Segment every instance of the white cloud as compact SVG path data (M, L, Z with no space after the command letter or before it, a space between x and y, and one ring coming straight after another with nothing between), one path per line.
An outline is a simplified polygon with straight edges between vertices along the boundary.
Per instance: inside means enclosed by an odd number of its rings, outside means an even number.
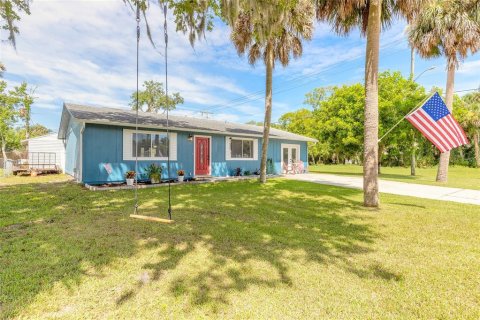
M478 75L480 75L480 58L479 60L475 60L462 63L461 63L459 68L457 72L457 74L471 76L475 75L478 79Z
M130 94L135 90L136 78L136 29L134 13L119 0L103 1L46 1L38 0L32 2L30 16L23 17L19 25L20 29L17 53L8 44L2 44L1 60L7 67L6 79L14 85L24 80L37 86L35 112L53 127L57 125L62 101L119 107L127 107ZM198 116L198 111L213 109L215 118L230 121L263 120L264 68L262 60L253 69L244 58L239 57L230 41L229 30L221 21L215 21L215 29L207 35L207 40L198 42L192 49L186 35L174 33L174 20L169 16L169 92L180 92L186 101L176 112L190 116ZM293 60L286 69L277 64L274 76L274 118L285 112L300 108L305 91L315 86L357 81L363 77L362 65L365 49L365 40L356 33L347 38L339 38L332 33L329 25L317 24L314 39L304 45L304 55L298 60ZM158 6L153 6L147 15L157 47L153 48L146 38L143 22L140 48L140 82L152 79L164 82L163 29L162 15ZM382 58L406 48L403 32L406 23L398 23L382 34ZM467 80L458 80L458 89L475 82L480 67L477 61L468 61L457 72ZM50 119L50 114L55 114L55 121Z
M37 87L35 108L46 110L59 110L63 100L94 105L125 106L128 102L128 98L135 88L135 22L132 12L119 1L95 2L95 5L82 2L62 2L34 1L31 7L32 14L23 18L19 26L21 31L18 41L18 52L3 44L1 59L7 67L6 79L15 82L24 80ZM184 97L187 105L191 104L208 105L218 103L225 103L229 100L221 97L218 91L238 95L247 94L244 89L230 78L213 73L205 72L202 63L215 60L215 51L221 51L223 46L230 45L226 28L220 26L208 35L209 41L200 43L193 50L184 35L173 33L174 25L170 20L171 33L169 46L170 80L171 91L179 91ZM140 62L141 80L157 79L163 82L163 44L158 38L163 35L163 22L153 17L160 17L158 8L154 7L148 15L154 36L159 45L155 50L142 33Z

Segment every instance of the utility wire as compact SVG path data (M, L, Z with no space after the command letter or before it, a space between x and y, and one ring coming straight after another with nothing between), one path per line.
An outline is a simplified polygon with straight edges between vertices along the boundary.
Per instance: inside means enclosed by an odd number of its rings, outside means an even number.
M259 90L254 92L253 92L244 96L234 99L233 99L225 104L221 104L213 105L203 109L212 111L214 109L221 109L229 106L226 105L235 102L242 102L235 105L244 104L243 100L249 100L244 103L264 98L264 90ZM332 69L337 65L344 62L340 61L333 64L319 71L312 72L300 75L287 80L281 82L281 85L288 83L306 79L314 77L326 72ZM385 48L395 44L400 43L404 39L400 39L387 44L382 48ZM363 56L363 53L352 58L351 57L351 62ZM307 82L304 82L301 86L305 85L311 82L311 81ZM293 88L299 87L298 85ZM254 98L258 96L258 99Z

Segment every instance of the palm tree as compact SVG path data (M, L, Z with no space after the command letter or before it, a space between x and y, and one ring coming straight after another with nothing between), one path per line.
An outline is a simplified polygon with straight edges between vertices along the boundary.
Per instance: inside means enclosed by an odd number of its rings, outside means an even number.
M313 32L313 22L314 8L310 0L292 0L284 1L280 4L276 1L247 1L239 2L226 0L223 7L226 18L232 29L231 36L232 41L240 56L248 52L248 62L253 65L262 57L266 67L265 116L263 126L263 134L260 176L260 183L266 183L266 175L267 153L271 123L272 103L272 78L276 59L285 67L289 64L291 54L295 58L302 56L302 40L310 40Z
M316 0L316 11L317 19L331 23L336 32L344 35L350 33L352 29L358 27L363 35L367 37L365 73L364 148L363 172L364 182L364 206L375 207L379 206L378 183L378 69L381 29L389 27L393 19L400 15L406 17L407 21L411 21L426 0L344 0L340 1L322 0Z
M427 58L437 57L443 55L447 58L446 106L452 111L453 106L455 69L459 67L459 62L466 57L469 53L473 54L480 49L480 19L478 14L478 10L480 1L476 0L436 0L430 2L424 9L421 15L416 16L411 23L409 30L409 41L422 57ZM439 165L436 179L439 183L447 181L450 152L445 152L440 155Z
M465 111L461 118L461 124L464 128L468 135L472 138L474 146L475 160L476 168L480 167L480 149L479 145L480 135L480 93L472 93L462 97L463 102Z

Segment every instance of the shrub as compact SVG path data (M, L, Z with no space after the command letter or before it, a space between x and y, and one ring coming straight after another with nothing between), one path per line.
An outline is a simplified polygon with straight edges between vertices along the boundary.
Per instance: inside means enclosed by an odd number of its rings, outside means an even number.
M149 165L145 171L148 177L151 179L153 178L160 179L161 175L163 170L161 166L155 165L157 164L152 163L150 166Z

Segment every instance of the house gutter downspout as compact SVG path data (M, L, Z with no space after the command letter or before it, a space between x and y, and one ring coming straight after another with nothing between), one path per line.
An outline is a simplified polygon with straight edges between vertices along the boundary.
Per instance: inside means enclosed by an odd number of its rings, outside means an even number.
M77 179L77 182L82 182L83 180L83 135L85 128L85 122L82 122L81 128L80 131L80 148L79 153L80 151L79 168L79 175Z

